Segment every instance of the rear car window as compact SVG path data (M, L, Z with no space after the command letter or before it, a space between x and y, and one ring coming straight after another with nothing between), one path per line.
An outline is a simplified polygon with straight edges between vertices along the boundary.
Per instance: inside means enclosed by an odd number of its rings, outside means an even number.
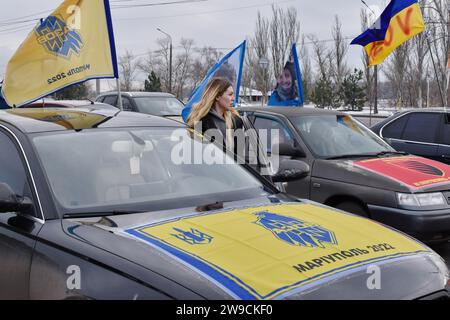
M446 113L448 114L445 114L445 121L443 126L443 130L441 135L442 143L443 143L450 146L450 114Z
M109 104L113 106L116 106L117 97L115 96L106 96L103 101L103 103Z
M436 132L439 127L442 116L440 113L424 113L419 113L411 114L408 121L403 133L402 138L404 140L416 141L430 143L436 143Z
M385 138L401 139L405 126L409 118L409 115L405 115L395 120L389 124L383 129L382 134Z

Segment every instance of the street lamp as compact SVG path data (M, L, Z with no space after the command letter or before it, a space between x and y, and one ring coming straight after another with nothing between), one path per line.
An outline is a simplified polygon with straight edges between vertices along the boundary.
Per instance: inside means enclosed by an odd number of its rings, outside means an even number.
M168 37L170 41L170 46L169 61L170 59L169 66L169 93L172 93L172 55L173 49L172 38L168 33L164 32L161 28L157 28L157 32L158 31L162 33Z
M261 57L259 61L259 64L262 70L263 89L266 92L262 92L263 99L262 100L262 106L264 106L266 101L265 102L268 89L268 87L266 73L268 67L270 62L269 62L268 58L264 57Z

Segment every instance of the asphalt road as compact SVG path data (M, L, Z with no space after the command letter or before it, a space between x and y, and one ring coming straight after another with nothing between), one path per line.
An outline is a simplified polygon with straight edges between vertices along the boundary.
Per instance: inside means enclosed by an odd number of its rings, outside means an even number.
M443 244L437 245L430 245L430 247L443 257L446 262L448 268L450 269L450 242L448 242Z

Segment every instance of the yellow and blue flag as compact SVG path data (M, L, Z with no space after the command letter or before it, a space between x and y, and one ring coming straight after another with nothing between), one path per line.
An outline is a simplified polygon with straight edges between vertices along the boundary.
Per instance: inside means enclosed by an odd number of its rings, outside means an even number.
M420 7L417 0L392 0L382 14L380 18L376 21L372 27L356 38L350 43L363 46L369 57L369 66L377 65L384 61L394 50L402 44L416 35L424 31L425 27Z
M304 98L302 82L302 76L299 63L296 45L295 42L292 46L292 50L290 56L283 69L278 76L276 88L272 93L267 106L302 106L304 103Z
M40 21L22 44L8 63L2 90L2 94L9 106L18 107L27 104L58 91L68 86L92 79L105 78L118 78L118 73L116 53L109 0L66 0L49 16L45 19Z
M216 78L224 78L230 81L233 85L235 96L235 105L238 103L242 73L246 47L246 40L237 47L226 55L210 69L205 77L192 94L182 113L183 120L186 122L191 112L192 108L195 104L200 102L205 88L211 79Z

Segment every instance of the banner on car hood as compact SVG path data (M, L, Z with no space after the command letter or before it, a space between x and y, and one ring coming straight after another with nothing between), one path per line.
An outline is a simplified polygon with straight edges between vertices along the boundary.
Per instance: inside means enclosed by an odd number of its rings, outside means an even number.
M412 189L420 189L426 187L434 186L442 184L448 184L450 180L450 166L442 163L421 157L411 156L404 156L400 157L382 158L358 161L354 161L354 165L376 173L401 183Z
M427 249L413 240L398 233L362 218L310 204L286 204L249 208L205 214L196 214L192 216L158 224L140 226L125 231L167 254L210 280L237 299L279 299L303 290L310 284L329 280L383 261L402 258L420 253L426 253Z

